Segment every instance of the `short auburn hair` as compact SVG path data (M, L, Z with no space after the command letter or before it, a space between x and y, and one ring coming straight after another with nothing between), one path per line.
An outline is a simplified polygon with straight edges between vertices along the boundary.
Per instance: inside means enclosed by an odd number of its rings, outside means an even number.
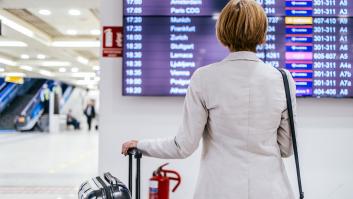
M230 0L226 6L224 7L219 16L216 27L216 34L219 41L224 45L229 48L230 52L241 51L251 51L255 52L257 45L262 44L266 41L266 37L268 25L267 17L265 12L261 5L256 2L256 0Z

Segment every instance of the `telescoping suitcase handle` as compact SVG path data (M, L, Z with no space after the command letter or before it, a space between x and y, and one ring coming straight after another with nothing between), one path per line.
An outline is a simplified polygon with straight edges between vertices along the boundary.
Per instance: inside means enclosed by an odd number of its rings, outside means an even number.
M136 148L133 148L128 151L129 161L129 189L132 195L132 191L133 181L132 183L133 173L132 169L133 167L133 158L137 159L136 160L136 184L135 197L136 199L140 199L140 179L141 175L140 172L141 168L141 164L142 152Z

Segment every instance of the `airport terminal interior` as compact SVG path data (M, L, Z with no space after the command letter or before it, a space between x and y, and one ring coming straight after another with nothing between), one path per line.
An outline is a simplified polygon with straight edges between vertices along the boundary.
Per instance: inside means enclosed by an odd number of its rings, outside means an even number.
M98 138L99 94L98 86L99 80L99 56L100 24L99 1L74 1L68 0L55 2L46 0L18 1L0 1L1 34L0 39L0 94L0 140L1 144L0 167L0 198L8 199L51 198L77 198L77 187L87 178L96 174L98 170ZM90 102L94 106L96 114L89 130L84 112ZM70 121L68 125L67 121L70 114Z
M0 0L0 199L52 199L95 198L82 196L82 191L87 185L82 183L108 172L128 186L129 158L121 154L122 145L127 141L170 137L174 138L182 122L184 100L194 73L198 68L223 60L230 52L217 38L215 26L223 8L229 0L58 0ZM297 102L297 140L303 188L307 199L353 199L353 142L353 2L346 0L256 0L266 13L268 20L266 42L256 47L257 58L274 67L287 69L295 81ZM195 193L200 168L205 154L202 150L203 142L190 157L182 160L141 157L141 199L191 199ZM164 163L170 163L165 167L181 175L180 187L171 192L179 177L170 178L169 197L152 197L156 186L159 194L162 189L154 184L152 173ZM294 196L299 199L295 161L294 156L283 160ZM230 86L218 90L235 93ZM138 183L134 181L132 186L136 188Z

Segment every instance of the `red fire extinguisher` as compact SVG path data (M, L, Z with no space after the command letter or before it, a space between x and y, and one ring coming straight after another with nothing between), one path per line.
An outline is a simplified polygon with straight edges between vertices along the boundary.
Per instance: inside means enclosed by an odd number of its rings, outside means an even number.
M181 176L176 171L163 169L165 168L162 168L166 166L170 163L166 163L153 172L153 176L150 178L149 199L169 199L169 189L170 181L172 180L177 182L175 186L172 190L172 192L175 192L181 182Z

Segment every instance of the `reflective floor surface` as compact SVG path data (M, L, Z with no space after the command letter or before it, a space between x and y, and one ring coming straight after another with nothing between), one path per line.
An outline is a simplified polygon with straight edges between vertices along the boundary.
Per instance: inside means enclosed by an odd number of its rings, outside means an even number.
M66 199L77 198L77 190L79 186L84 180L96 175L98 163L98 132L80 132L70 131L72 132L54 133L49 134L45 133L0 133L0 199Z

